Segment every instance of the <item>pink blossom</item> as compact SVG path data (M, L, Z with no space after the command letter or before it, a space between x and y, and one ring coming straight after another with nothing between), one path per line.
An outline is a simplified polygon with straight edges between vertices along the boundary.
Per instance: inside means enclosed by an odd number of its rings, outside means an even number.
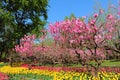
M104 13L103 9L100 9L100 14L103 14Z
M84 36L80 35L82 36L79 36L79 39L82 40L84 39Z
M120 12L116 13L119 15L117 16L120 16Z
M75 41L73 40L69 40L71 44Z
M90 25L94 25L96 21L97 20L92 20L92 18L90 21Z
M95 13L94 16L94 18L97 18L99 16L98 13Z
M111 35L107 35L106 38L107 39L109 40L113 37Z
M111 14L108 14L107 17L107 19L113 19L115 17Z
M87 18L85 17L87 16L82 16L83 19Z

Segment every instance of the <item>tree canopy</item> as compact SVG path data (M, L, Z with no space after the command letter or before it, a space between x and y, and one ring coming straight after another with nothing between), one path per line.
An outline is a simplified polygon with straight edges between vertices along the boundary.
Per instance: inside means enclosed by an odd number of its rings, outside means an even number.
M11 49L15 44L19 44L19 42L20 38L24 36L25 34L32 33L37 33L39 32L40 34L40 29L43 29L45 24L46 24L47 16L47 10L48 4L48 0L0 0L0 51L1 53L8 50L9 49Z

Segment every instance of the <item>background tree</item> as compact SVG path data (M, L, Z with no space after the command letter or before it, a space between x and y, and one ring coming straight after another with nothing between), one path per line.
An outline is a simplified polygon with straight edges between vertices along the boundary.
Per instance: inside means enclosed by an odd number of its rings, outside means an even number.
M67 19L71 20L72 18L76 18L73 12L72 14L71 12L70 16L65 16L65 20L69 20Z
M0 56L1 56L3 52L8 52L8 49L14 48L12 47L16 44L19 44L20 40L20 38L24 36L25 34L32 33L37 33L39 32L40 34L40 30L44 28L43 26L45 25L47 17L47 12L48 0L1 0L0 3L0 43L4 45L0 45L0 50L1 54Z
M106 49L113 51L111 52L115 54L108 56L108 59L117 59L119 62L120 58L120 19L119 21L120 15L120 1L118 0L118 4L111 4L111 2L109 2L108 9L107 13L105 14L110 13L108 14L113 14L115 18L116 18L118 19L114 21L116 21L116 25L115 26L117 29L116 36L113 37L115 38L108 43L112 45L109 46L106 46ZM103 17L103 19L104 19L104 18Z

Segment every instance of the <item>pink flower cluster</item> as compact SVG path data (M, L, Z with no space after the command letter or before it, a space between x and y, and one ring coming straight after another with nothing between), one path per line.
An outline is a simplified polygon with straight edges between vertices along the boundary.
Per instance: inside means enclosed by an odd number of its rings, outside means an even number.
M114 21L113 23L114 16L110 14L108 14L107 18L105 23L100 23L102 24L98 25L97 26L96 19L99 15L97 13L95 14L94 15L94 19L89 19L91 20L87 22L89 23L85 23L85 21L78 19L80 18L76 19L74 18L71 20L67 20L59 22L54 23L56 24L51 24L49 25L50 29L50 32L53 36L55 41L67 42L68 40L71 43L78 43L83 42L83 43L90 39L95 38L96 43L100 43L101 42L105 39L111 39L113 35L112 34L115 30L114 24L116 23ZM103 24L105 25L102 25ZM108 31L110 32L107 32Z
M92 59L105 59L105 55L106 51L104 48L105 45L109 45L108 44L107 42L114 38L116 31L116 27L115 25L117 20L112 14L108 14L105 19L107 21L103 22L98 22L100 15L104 13L102 12L104 11L100 10L100 13L95 13L92 18L89 19L87 23L86 20L81 20L79 17L78 19L74 18L67 20L66 20L52 24L49 25L50 30L49 30L53 37L57 45L58 43L60 47L62 45L63 48L69 48L75 50L73 51L77 51L77 54L80 54L81 59L84 61L88 61Z
M33 55L32 48L33 50L33 42L35 38L35 35L29 36L25 35L22 39L21 37L20 44L21 45L16 45L14 50L19 53L20 53L21 56L29 56Z
M48 48L46 47L38 46L34 44L34 41L36 37L35 35L27 35L29 36L25 35L22 39L21 37L20 44L21 45L16 45L14 49L15 52L16 50L17 54L18 52L21 57L25 57L34 56L35 54L35 53L39 52L39 54L42 50L42 52L46 52L44 51Z

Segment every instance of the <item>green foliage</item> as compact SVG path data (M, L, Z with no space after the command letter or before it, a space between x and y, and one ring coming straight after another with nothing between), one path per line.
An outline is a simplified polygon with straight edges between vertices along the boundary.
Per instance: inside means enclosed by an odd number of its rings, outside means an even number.
M107 60L103 61L104 62L100 65L104 67L104 66L115 67L120 67L120 63L119 62L120 60L116 61L118 60Z
M10 80L53 80L53 77L51 76L46 75L42 75L30 74L9 74L10 78Z
M77 17L73 14L75 13L71 13L70 16L65 16L64 20L72 20L70 19L74 18L76 19ZM79 18L80 20L84 20L84 18L80 17Z
M9 64L7 63L0 62L0 67L7 66Z
M53 46L54 44L54 40L51 38L49 38L43 41L43 43L44 45L49 46Z
M76 18L73 12L72 14L71 12L70 16L66 16L65 19L66 20L70 19L71 21L72 18Z
M1 44L0 46L1 50L0 48L1 55L3 51L4 52L8 53L8 49L9 49L13 48L15 44L19 44L20 41L19 41L21 37L22 37L26 34L31 33L37 34L38 37L40 34L40 30L44 28L43 26L46 24L47 16L47 10L48 4L48 0L1 0L0 3L0 44Z

